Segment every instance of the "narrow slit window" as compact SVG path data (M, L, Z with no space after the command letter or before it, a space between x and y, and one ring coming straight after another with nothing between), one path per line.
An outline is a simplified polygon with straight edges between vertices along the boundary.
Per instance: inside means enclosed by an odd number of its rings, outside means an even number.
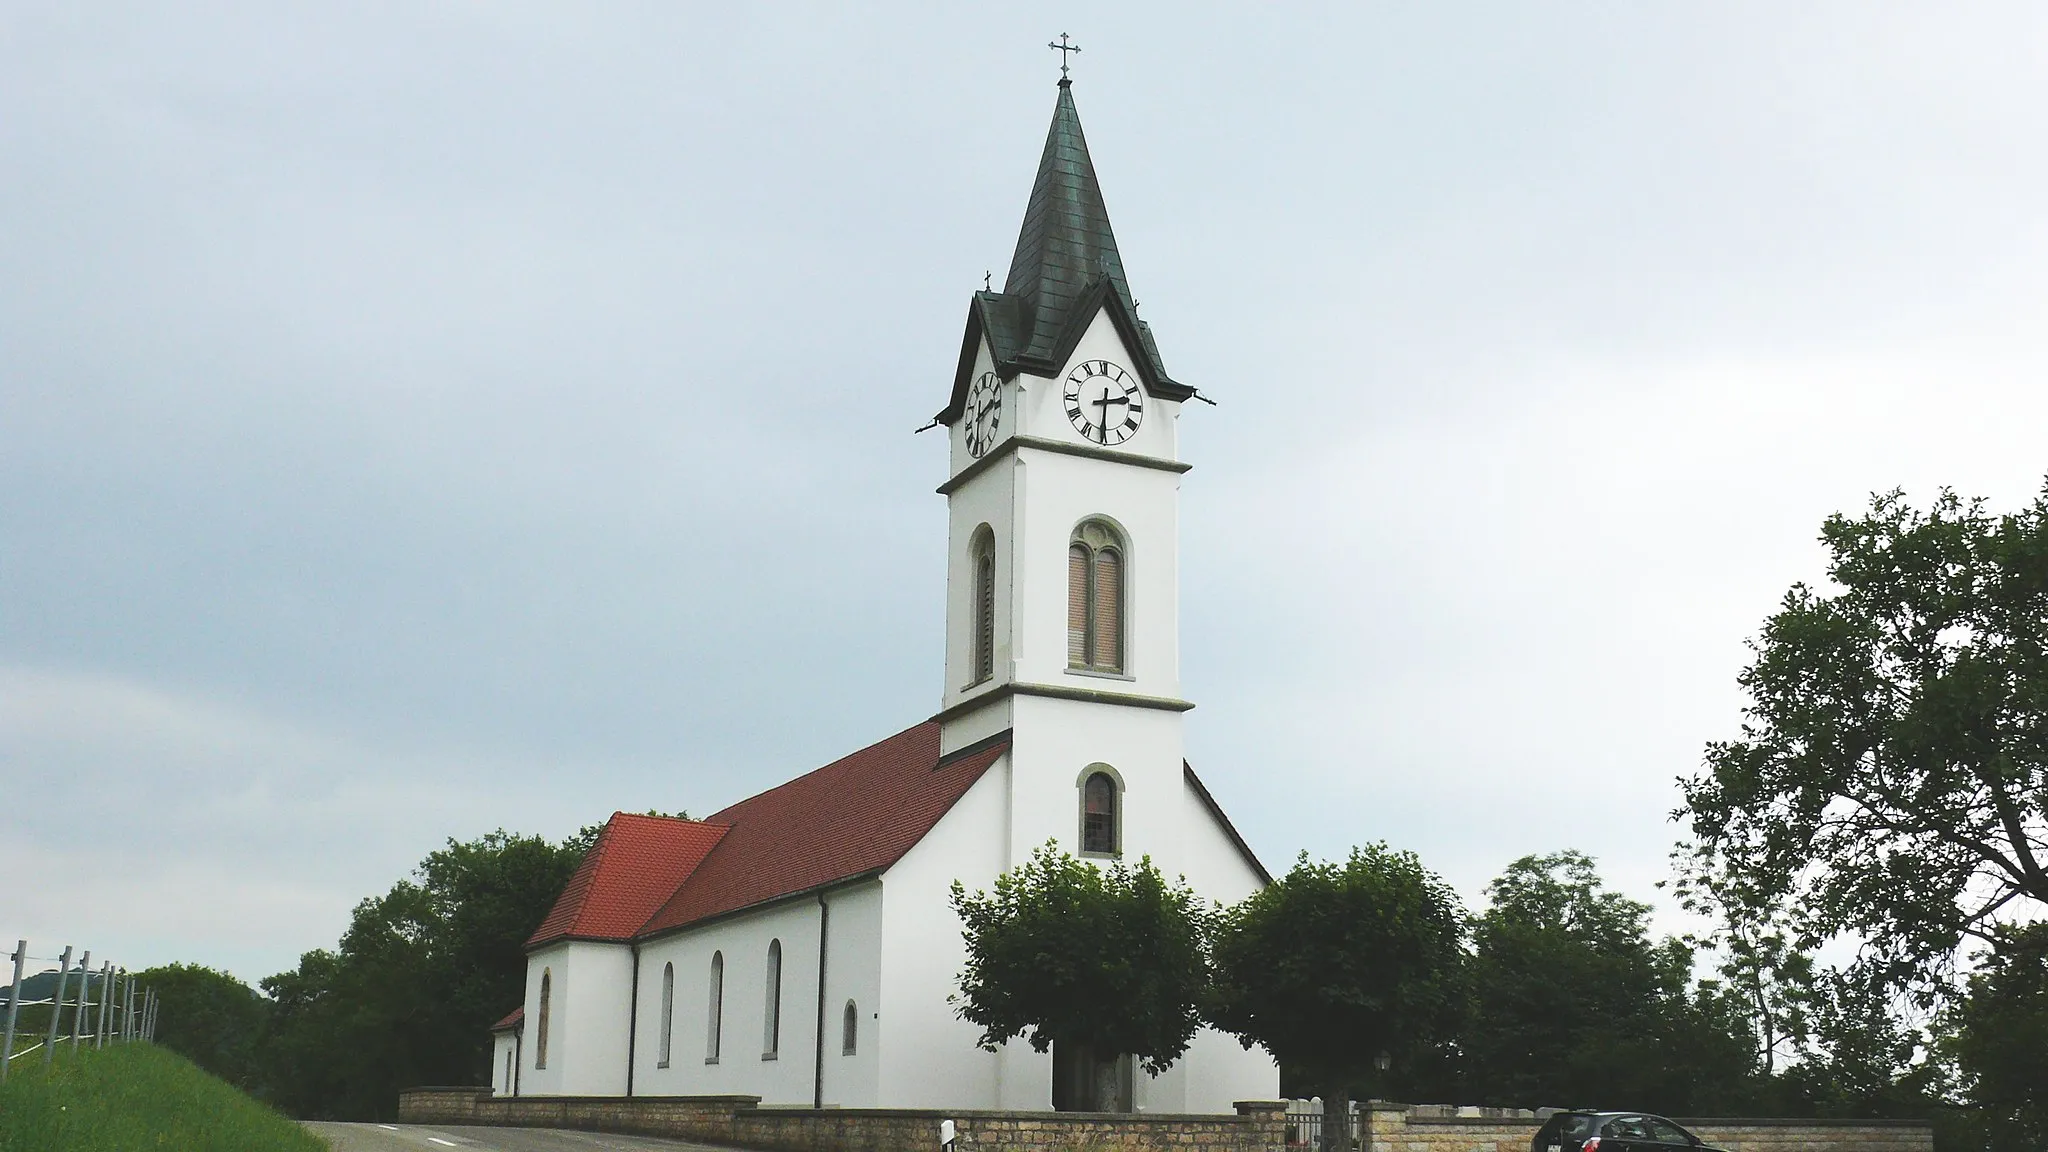
M764 1015L764 1032L763 1059L775 1059L779 1052L780 997L782 978L782 950L779 939L771 941L768 952L765 971L766 999Z
M547 1052L550 1028L551 1006L551 970L544 969L539 991L536 1037L536 1069L545 1069L547 1065Z
M707 1030L706 1063L715 1063L719 1061L722 1027L722 1000L724 961L721 952L715 952L711 960Z
M993 534L987 525L982 525L975 533L971 550L973 589L972 678L970 684L978 684L992 678L994 665L995 553Z
M849 999L844 1006L842 1025L842 1056L852 1056L857 1054L858 1010L855 1002Z
M668 1068L671 1061L674 1017L674 963L664 964L661 1001L661 1022L658 1067Z

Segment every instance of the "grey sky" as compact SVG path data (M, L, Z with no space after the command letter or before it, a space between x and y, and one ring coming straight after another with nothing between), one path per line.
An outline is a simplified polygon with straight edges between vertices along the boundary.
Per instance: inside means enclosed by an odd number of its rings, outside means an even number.
M2038 116L2048 104L2047 18L2033 5L1412 5L1313 9L1068 5L1000 16L975 7L434 4L0 6L0 867L10 879L0 936L83 944L118 962L204 961L256 979L337 938L356 899L382 890L440 841L505 827L557 836L620 808L712 810L929 716L940 692L944 445L909 433L944 402L970 291L1006 266L1055 94L1055 33L1077 37L1076 95L1134 289L1174 374L1221 401L1184 417L1182 620L1191 758L1270 866L1377 838L1416 849L1471 897L1517 854L1576 845L1639 898L1665 875L1677 776L1737 725L1742 643L1793 580L1819 576L1818 521L1894 484L2024 501L2048 473L2048 163Z

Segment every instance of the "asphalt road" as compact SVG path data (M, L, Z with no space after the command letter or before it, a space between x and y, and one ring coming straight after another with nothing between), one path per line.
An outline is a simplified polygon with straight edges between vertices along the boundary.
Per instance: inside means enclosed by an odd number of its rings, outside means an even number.
M645 1137L535 1128L503 1128L460 1126L443 1127L362 1123L308 1122L306 1127L327 1140L335 1152L446 1152L450 1149L467 1149L476 1152L726 1152L695 1144Z

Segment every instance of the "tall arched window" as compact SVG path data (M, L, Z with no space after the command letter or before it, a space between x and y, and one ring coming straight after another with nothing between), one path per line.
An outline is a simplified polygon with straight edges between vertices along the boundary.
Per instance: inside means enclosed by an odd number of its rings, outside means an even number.
M674 1016L674 966L672 962L664 965L661 1002L661 1024L658 1067L664 1068L669 1067L671 1059Z
M706 1064L719 1062L722 1027L722 997L724 964L722 952L714 952L711 962L709 985L709 1002L708 1006Z
M854 1000L848 1000L844 1006L842 1024L842 1055L847 1056L855 1055L857 1050L858 1010Z
M1098 764L1084 773L1081 789L1081 846L1083 855L1117 856L1120 852L1120 784L1110 770Z
M1077 527L1069 544L1069 567L1068 655L1070 667L1092 671L1122 673L1125 663L1125 545L1115 530L1100 520L1089 520Z
M993 532L985 523L974 534L970 548L973 581L972 684L978 684L993 677L995 554Z
M766 961L763 1059L776 1059L779 1053L780 998L782 978L782 949L779 940L771 940Z
M551 970L544 968L539 993L536 1036L536 1069L546 1069L551 1011Z

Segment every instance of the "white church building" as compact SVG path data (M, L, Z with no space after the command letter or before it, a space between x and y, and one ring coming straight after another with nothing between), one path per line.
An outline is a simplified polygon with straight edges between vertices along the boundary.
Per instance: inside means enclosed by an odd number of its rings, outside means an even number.
M954 880L982 890L1047 842L1096 861L1149 856L1167 877L1183 876L1201 898L1234 904L1271 880L1184 757L1177 595L1178 416L1195 391L1170 377L1132 299L1068 84L1064 79L1004 288L973 295L949 401L935 419L949 434L949 534L944 695L930 719L700 821L615 814L529 943L524 1004L497 1025L493 1091L506 1095L750 1095L780 1106L1039 1110L1070 1103L1082 1070L1019 1039L991 1054L948 1001L965 962L961 926L947 899ZM1207 1029L1163 1076L1125 1070L1126 1100L1141 1112L1228 1113L1234 1100L1275 1098L1279 1074L1269 1054Z

